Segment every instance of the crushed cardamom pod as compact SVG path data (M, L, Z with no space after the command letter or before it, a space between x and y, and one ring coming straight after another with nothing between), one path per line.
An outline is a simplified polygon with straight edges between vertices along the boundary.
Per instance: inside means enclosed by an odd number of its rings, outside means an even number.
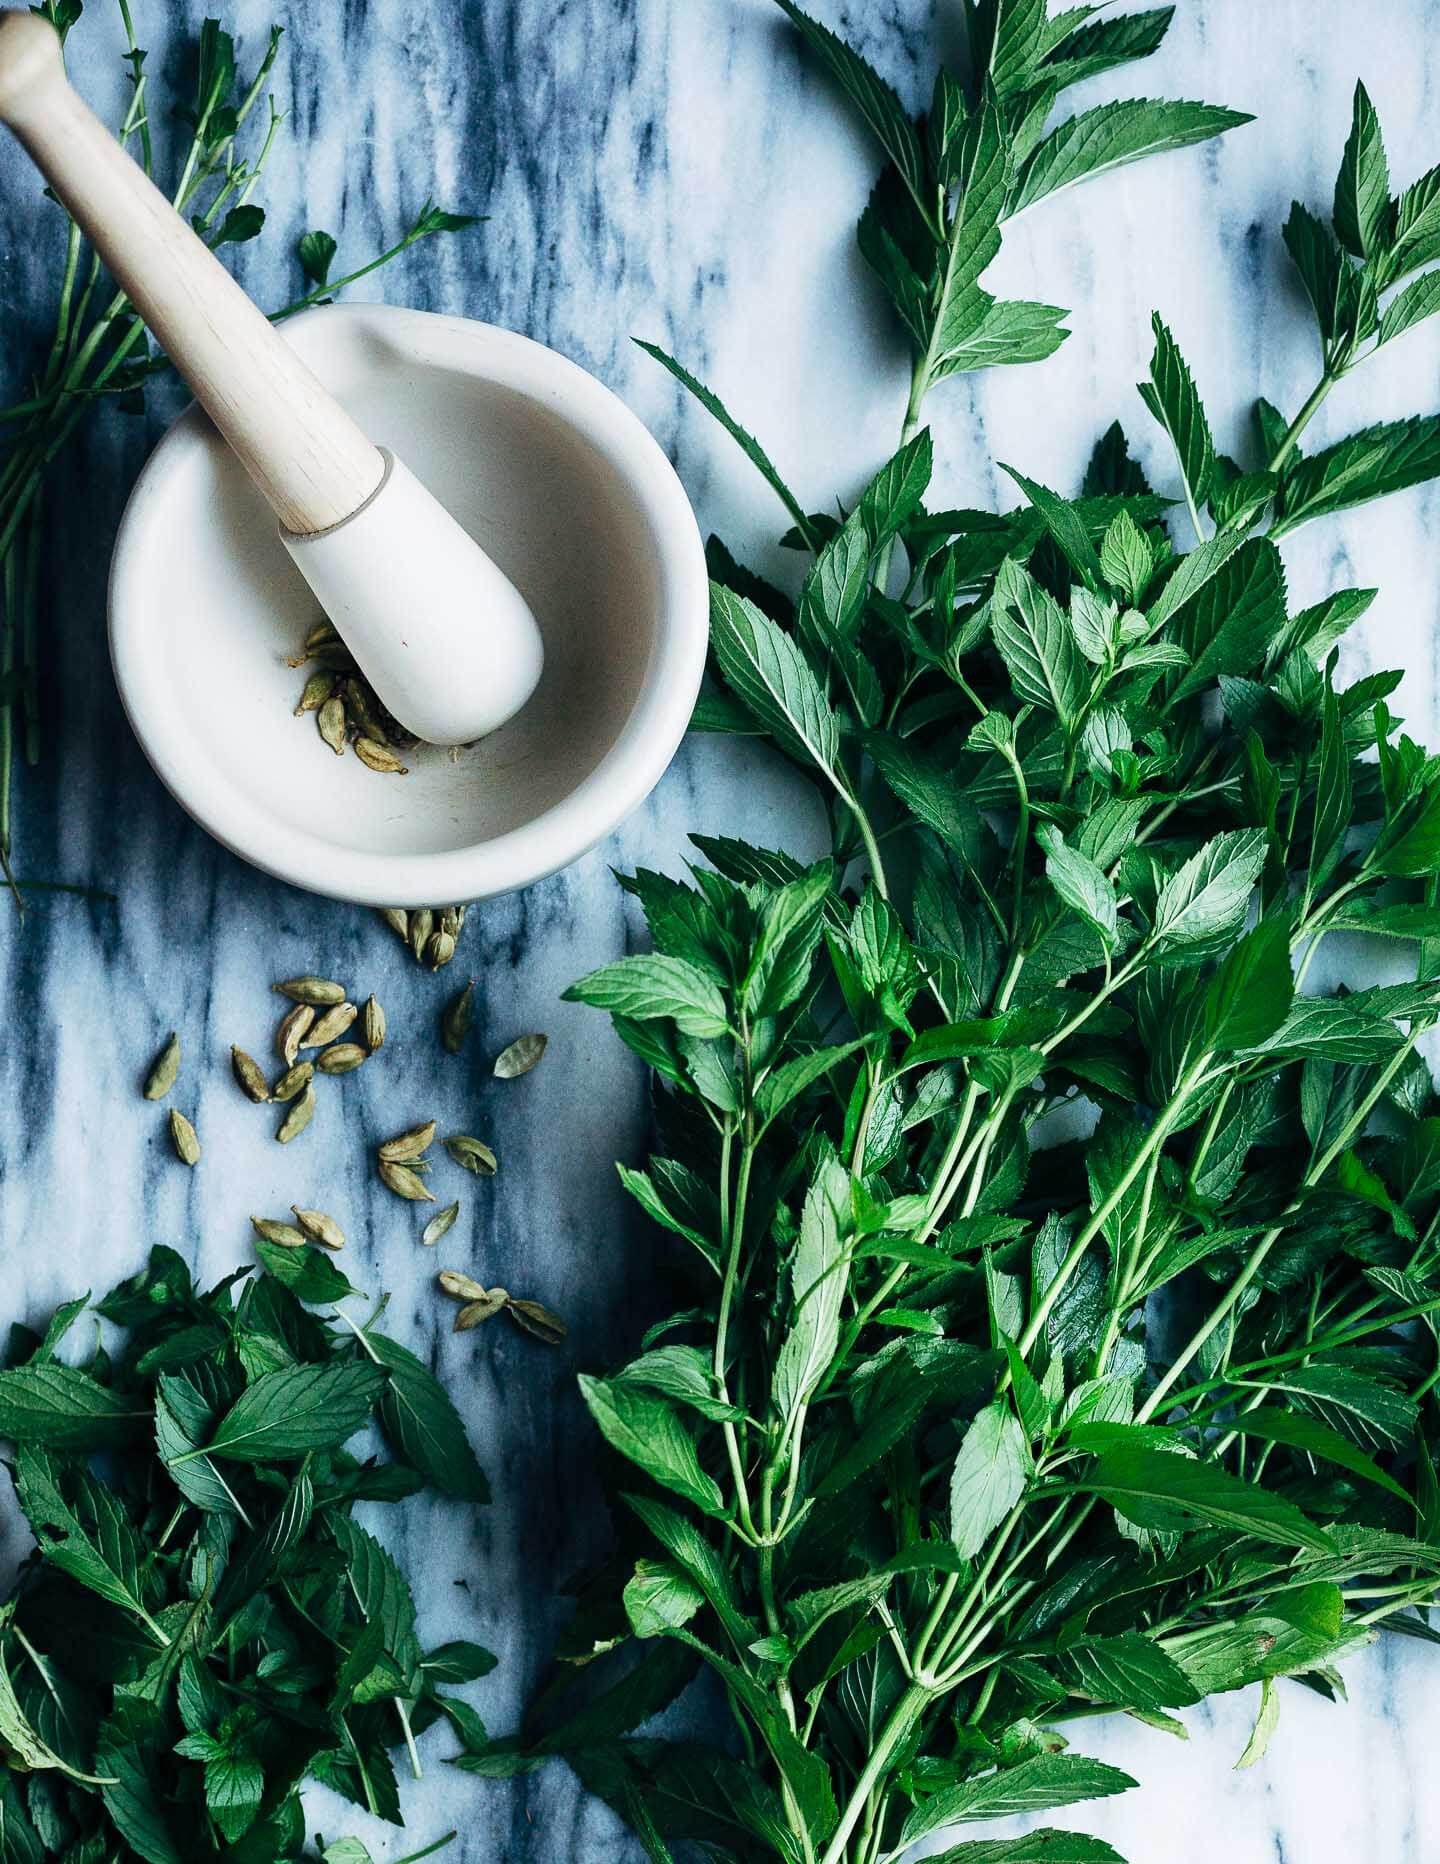
M269 1095L272 1099L283 1102L292 1100L311 1084L315 1072L314 1065L308 1060L295 1062L274 1084Z
M473 1022L475 982L472 977L446 1006L441 1019L441 1042L448 1053L456 1054L461 1051L468 1037Z
M359 1014L358 1008L352 1001L337 1002L322 1012L301 1041L301 1048L321 1047L335 1040L349 1029Z
M459 1214L460 1203L456 1200L438 1212L425 1227L420 1236L421 1245L434 1246L454 1225Z
M384 1142L376 1149L380 1162L409 1163L419 1159L433 1141L437 1128L437 1122L433 1119L419 1124Z
M305 974L276 983L272 988L276 993L286 996L296 1003L321 1008L340 1004L346 999L346 990L340 983L311 974Z
M316 1018L316 1011L313 1006L301 1003L287 1013L277 1028L275 1042L276 1051L289 1067L295 1063L302 1042Z
M169 1116L169 1127L173 1147L178 1158L187 1166L193 1168L199 1161L201 1154L200 1144L195 1128L189 1119L177 1109L171 1108Z
M359 1067L368 1057L368 1050L355 1042L336 1044L324 1050L317 1058L317 1068L324 1074L334 1076L345 1074Z
M300 1249L306 1246L307 1239L300 1229L288 1223L251 1216L252 1229L263 1239L283 1247Z
M538 1302L512 1298L507 1305L507 1311L511 1319L525 1332L547 1344L558 1345L566 1336L568 1331L563 1321L550 1310Z
M338 1250L344 1247L346 1238L343 1231L335 1219L322 1211L291 1206L299 1228L313 1241L331 1250Z
M463 1272L445 1269L437 1273L437 1283L446 1294L455 1299L463 1301L483 1299L487 1292L483 1286Z
M171 1031L164 1045L152 1064L143 1087L143 1097L152 1101L163 1099L175 1085L180 1063L180 1045L177 1032Z
M372 993L367 999L363 1009L363 1034L366 1047L372 1054L384 1045L387 1032L387 1023L384 1009Z
M455 1319L453 1331L458 1332L467 1331L489 1319L509 1305L511 1297L505 1289L496 1287L460 1308Z
M537 1065L546 1050L548 1039L543 1033L533 1033L520 1036L510 1043L495 1060L492 1073L496 1078L504 1080L517 1078L527 1073Z
M487 1144L467 1135L455 1135L445 1139L443 1143L453 1160L467 1170L478 1176L493 1176L498 1168L498 1161L494 1152Z
M271 1098L269 1085L265 1074L251 1056L237 1046L232 1045L231 1052L232 1071L237 1084L250 1100L258 1104L266 1102Z
M410 1201L436 1201L433 1194L416 1171L407 1165L382 1159L378 1163L378 1172L382 1182L395 1194Z
M313 1117L316 1101L314 1085L311 1081L300 1096L291 1103L276 1133L277 1142L287 1144L306 1129Z

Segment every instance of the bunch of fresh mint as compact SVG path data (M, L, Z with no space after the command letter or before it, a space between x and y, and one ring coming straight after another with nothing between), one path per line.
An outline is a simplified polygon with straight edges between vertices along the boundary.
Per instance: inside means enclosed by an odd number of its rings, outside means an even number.
M1398 731L1387 707L1398 673L1343 682L1334 646L1374 593L1346 588L1292 614L1276 537L1440 471L1440 419L1368 427L1308 456L1299 441L1316 406L1359 359L1440 309L1440 169L1393 195L1376 115L1360 89L1329 223L1297 205L1284 234L1314 305L1322 355L1316 390L1293 415L1260 401L1247 460L1221 455L1186 363L1160 320L1143 401L1174 442L1177 477L1153 491L1111 427L1074 498L1011 472L1024 501L1008 513L928 507L932 443L917 421L927 390L954 371L1048 352L1059 312L992 298L980 281L1007 216L1092 173L1238 120L1204 105L1119 101L1047 127L1060 89L1154 49L1170 14L1048 16L1043 0L970 0L974 82L942 76L919 124L852 50L780 0L890 157L859 233L913 340L914 380L902 447L840 516L810 513L710 393L665 359L745 447L787 506L807 569L795 600L712 544L714 674L700 722L763 737L815 783L833 822L833 855L807 867L783 852L702 836L692 885L646 871L630 877L655 945L576 984L656 1072L660 1151L624 1183L677 1242L694 1288L629 1363L584 1391L613 1459L617 1553L584 1591L558 1674L517 1735L460 1764L499 1775L561 1752L628 1819L650 1857L888 1864L942 1832L946 1864L1103 1864L1109 1844L1053 1829L1002 1841L958 1829L1123 1791L1131 1779L1071 1748L1081 1717L1123 1711L1162 1729L1211 1692L1261 1684L1252 1760L1275 1728L1283 1676L1332 1694L1340 1662L1385 1625L1423 1637L1440 1581L1440 1493L1432 1459L1440 1365L1440 1107L1416 1043L1440 1018L1440 761ZM1317 994L1314 955L1339 930L1398 941L1414 981ZM631 1734L703 1671L734 1725L715 1747Z
M351 1511L358 1502L398 1503L429 1485L471 1503L487 1499L486 1483L453 1405L425 1366L376 1327L323 1319L307 1307L355 1293L326 1255L259 1244L269 1274L237 1272L203 1293L176 1252L157 1246L144 1269L98 1303L98 1314L127 1332L115 1354L98 1338L81 1366L57 1356L88 1305L85 1295L60 1307L43 1337L13 1326L0 1386L0 1435L15 1445L14 1492L38 1544L0 1618L0 1854L6 1864L192 1863L216 1855L244 1864L287 1864L305 1852L301 1783L317 1779L380 1818L401 1822L393 1749L404 1748L418 1774L415 1737L443 1717L466 1748L484 1744L484 1730L470 1705L442 1688L484 1676L495 1660L473 1642L422 1648L407 1578ZM374 1421L393 1455L359 1457L344 1446ZM366 1864L359 1840L343 1839L323 1849L326 1864Z

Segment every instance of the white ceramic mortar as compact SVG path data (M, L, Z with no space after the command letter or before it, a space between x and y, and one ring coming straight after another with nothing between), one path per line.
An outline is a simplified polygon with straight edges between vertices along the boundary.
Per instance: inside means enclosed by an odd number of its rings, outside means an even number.
M147 755L173 796L226 847L268 872L321 894L373 905L431 905L508 893L564 866L609 833L649 793L677 749L698 692L707 638L707 587L702 542L678 478L646 428L608 389L567 359L521 336L479 322L381 306L347 305L311 310L284 330L318 377L380 445L393 448L509 576L532 607L545 641L545 672L533 699L510 723L459 754L424 744L404 754L409 776L376 773L324 746L312 716L291 716L306 674L285 665L321 612L280 541L273 516L198 407L181 415L143 470L122 520L110 576L110 649L124 707Z

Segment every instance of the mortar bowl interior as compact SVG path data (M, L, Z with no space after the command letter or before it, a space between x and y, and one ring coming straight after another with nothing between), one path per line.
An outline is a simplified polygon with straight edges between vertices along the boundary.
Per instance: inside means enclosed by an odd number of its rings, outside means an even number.
M508 725L460 752L422 745L404 753L409 775L377 773L322 743L313 716L292 716L307 672L287 665L322 612L281 545L272 514L200 409L192 407L170 428L136 484L117 539L110 584L110 648L124 707L150 761L178 801L228 848L268 872L324 895L378 905L430 905L509 892L565 865L606 835L647 795L677 749L699 687L706 640L706 569L696 524L670 463L634 415L602 384L559 354L493 325L382 306L337 306L309 312L285 328L294 345L374 440L399 455L494 558L529 602L545 640L545 671L534 697Z

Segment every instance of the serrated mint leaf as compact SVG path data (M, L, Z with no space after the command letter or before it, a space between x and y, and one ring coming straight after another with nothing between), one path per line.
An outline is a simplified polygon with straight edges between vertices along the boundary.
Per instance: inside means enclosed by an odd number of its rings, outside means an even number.
M1222 676L1247 674L1264 662L1268 648L1287 628L1284 567L1275 545L1262 537L1246 540L1191 601L1171 631L1171 639L1186 652L1192 664L1171 695L1176 703L1202 690Z
M1132 604L1139 601L1149 580L1154 562L1154 549L1147 535L1122 507L1109 525L1102 540L1100 551L1101 572L1106 582Z
M933 442L929 428L922 428L872 479L863 492L856 508L860 522L873 550L878 550L900 531L917 510L931 479L933 468Z
M1117 931L1117 904L1114 886L1100 867L1066 843L1062 834L1048 823L1036 831L1036 839L1045 854L1046 875L1059 897L1091 925L1100 936L1107 950L1114 949Z
M1011 1767L996 1769L932 1795L910 1813L899 1835L903 1847L949 1824L977 1822L1045 1810L1121 1793L1136 1785L1135 1779L1118 1769L1082 1755L1042 1752ZM1055 1855L1054 1850L1033 1852L1035 1858ZM936 1864L943 1864L948 1854L942 1853Z
M1399 291L1382 313L1377 341L1382 344L1392 341L1440 310L1440 270L1428 272L1413 280Z
M1090 676L1067 619L1052 596L1014 559L1007 558L997 575L992 603L992 636L1010 674L1012 686L1018 699L1053 712L1066 726L1075 717L1088 689Z
M1206 503L1216 456L1209 425L1189 370L1167 326L1156 313L1151 315L1155 345L1151 360L1149 382L1137 385L1148 408L1171 438L1192 512L1197 512Z
M57 1450L89 1451L122 1445L148 1422L149 1411L134 1396L116 1393L79 1370L61 1363L36 1363L0 1372L0 1436L21 1444Z
M803 763L814 763L838 786L839 733L834 712L819 679L797 644L753 604L711 583L711 636L717 660L728 683L756 718L784 749Z
M1364 85L1357 82L1354 92L1352 122L1335 187L1333 214L1335 230L1343 244L1358 257L1375 257L1386 245L1389 193L1388 167L1378 118Z
M1174 6L1087 22L1068 33L1050 50L1038 75L1052 79L1062 89L1117 67L1148 56L1158 49L1173 18Z
M950 348L936 365L931 379L937 381L954 374L998 366L1043 361L1056 351L1070 333L1060 325L1069 312L1061 307L1023 300L995 300L976 287L971 317L963 337L955 336Z
M718 1517L726 1513L726 1503L714 1479L701 1467L693 1438L667 1401L643 1388L581 1375L579 1381L584 1401L609 1444L663 1487L684 1497L705 1514Z
M1228 939L1238 930L1266 858L1266 836L1259 830L1226 831L1210 840L1162 885L1157 898L1152 938L1157 955L1198 957Z
M973 1560L1023 1494L1030 1471L1030 1456L1021 1425L1006 1402L998 1401L982 1409L968 1426L952 1469L950 1489L950 1536L961 1556Z
M1022 170L1012 194L1009 211L1016 215L1041 199L1075 183L1152 154L1181 148L1213 137L1251 120L1249 114L1207 104L1177 100L1125 99L1078 114L1046 136Z
M894 91L857 52L830 30L805 14L792 0L776 0L865 121L901 175L912 194L920 197L923 185L923 157L914 125Z
M563 1000L583 1002L635 1020L671 1019L683 1032L702 1038L723 1037L729 1026L724 995L712 977L683 959L655 954L623 958L586 975L562 993Z
M1019 487L1041 517L1048 531L1074 571L1092 587L1101 580L1100 563L1085 521L1075 504L1000 461L1001 468Z
M1332 514L1429 480L1440 473L1440 416L1429 415L1378 425L1362 430L1305 459L1286 472L1283 483L1283 512L1271 535L1281 537L1314 518Z
M850 1228L850 1175L832 1153L823 1160L806 1195L790 1275L790 1322L777 1355L771 1390L771 1403L786 1428L834 1357L847 1282L842 1256Z
M339 1447L366 1423L383 1387L383 1377L377 1366L357 1363L324 1366L296 1365L260 1375L222 1416L203 1452L208 1456L251 1462L295 1460L317 1450Z
M1327 345L1334 341L1339 331L1347 262L1329 229L1301 203L1295 201L1282 230L1282 237L1313 308L1322 342Z
M686 1624L705 1604L705 1595L695 1581L670 1562L641 1559L624 1589L623 1602L632 1632L640 1639L654 1638Z
M983 4L967 7L973 62L977 71L987 75L996 94L1002 97L1023 88L1046 47L1047 0L983 0Z
M378 1406L382 1428L397 1454L443 1492L471 1502L489 1501L489 1487L454 1403L431 1371L409 1350L383 1334L368 1330L363 1339L367 1351L380 1361L388 1377Z
M1284 917L1265 921L1237 942L1221 964L1207 989L1204 1010L1206 1046L1216 1051L1254 1048L1263 1045L1285 1021L1294 992L1290 955L1290 925Z
M1172 1530L1190 1516L1279 1545L1328 1553L1333 1546L1327 1534L1308 1520L1295 1504L1277 1493L1241 1479L1210 1463L1157 1449L1124 1444L1102 1452L1078 1485L1099 1495L1137 1525L1159 1531Z

